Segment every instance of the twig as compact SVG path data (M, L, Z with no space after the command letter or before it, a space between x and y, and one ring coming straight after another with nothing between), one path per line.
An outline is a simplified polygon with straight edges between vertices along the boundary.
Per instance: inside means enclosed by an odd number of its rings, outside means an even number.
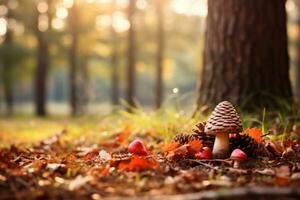
M210 165L204 162L199 160L190 159L186 159L181 161L182 162L193 162L201 165L214 170L219 171L223 171L223 170L216 167Z

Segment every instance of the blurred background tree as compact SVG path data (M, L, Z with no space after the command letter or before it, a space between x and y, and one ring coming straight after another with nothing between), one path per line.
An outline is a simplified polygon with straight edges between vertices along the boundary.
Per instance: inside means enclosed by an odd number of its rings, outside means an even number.
M55 1L51 0L45 0L43 1L36 1L34 19L32 20L35 24L34 31L37 41L37 54L36 52L37 58L37 63L35 75L35 107L37 116L46 116L46 107L47 83L49 67L50 67L49 42L51 36L50 33L52 29L51 25L53 17L54 12L53 11Z
M164 15L165 15L164 11L165 7L165 0L156 0L156 4L157 20L157 58L156 68L157 66L156 73L156 100L155 98L156 108L158 109L160 108L163 100L163 92L164 88L163 81L163 65L165 50L165 38L164 23L165 19Z
M134 107L136 106L135 99L135 90L136 80L135 82L136 76L136 56L135 27L135 22L134 17L135 19L136 5L136 0L129 0L128 9L128 20L129 24L128 37L127 62L127 98L127 102L130 107ZM131 110L131 108L128 109Z
M295 23L297 27L298 31L296 39L297 53L297 63L295 73L295 96L298 101L300 101L300 17L298 16ZM300 1L298 0L294 0L298 14L299 16L300 10Z

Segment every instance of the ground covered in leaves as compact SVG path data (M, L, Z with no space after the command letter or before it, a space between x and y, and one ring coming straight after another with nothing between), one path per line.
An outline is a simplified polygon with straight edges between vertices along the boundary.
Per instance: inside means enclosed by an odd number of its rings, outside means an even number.
M166 140L164 134L159 134L151 129L145 129L140 133L128 124L111 133L105 140L95 137L92 143L87 143L84 137L72 137L72 139L65 139L71 134L69 129L62 130L46 139L36 142L32 145L20 144L4 145L0 150L0 199L92 199L134 197L144 197L153 198L161 196L178 199L221 198L232 195L240 196L264 195L264 197L276 195L288 196L292 198L299 198L300 192L298 188L300 184L300 158L298 137L300 136L300 125L294 124L284 131L289 133L289 137L277 137L274 128L264 134L260 127L248 130L247 134L251 136L260 146L259 151L250 157L237 168L233 168L233 162L229 159L216 159L200 160L194 157L194 153L203 147L205 141L192 140L183 145L171 140ZM127 149L130 142L138 137L144 143L147 153L146 155L136 155L128 153ZM206 193L213 190L215 193ZM239 190L228 190L234 188Z

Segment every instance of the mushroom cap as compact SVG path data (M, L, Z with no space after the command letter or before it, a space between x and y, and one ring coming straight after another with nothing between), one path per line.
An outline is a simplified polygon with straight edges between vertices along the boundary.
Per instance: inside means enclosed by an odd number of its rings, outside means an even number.
M135 140L131 142L128 146L128 152L133 154L145 156L147 155L147 152L145 147L142 141L138 139L135 139Z
M227 101L223 101L217 105L212 113L209 117L205 126L205 132L208 134L229 133L228 134L240 133L243 130L241 120L233 105L229 102Z
M235 149L231 154L230 158L231 160L235 160L239 161L247 159L247 155L241 150L239 149Z

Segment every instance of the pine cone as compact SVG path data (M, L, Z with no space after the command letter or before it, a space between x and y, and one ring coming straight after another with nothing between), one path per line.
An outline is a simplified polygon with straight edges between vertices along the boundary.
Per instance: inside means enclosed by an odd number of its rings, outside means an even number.
M173 139L172 141L175 142L177 142L181 145L187 144L189 141L194 140L194 135L192 134L180 133L182 134L177 134Z
M255 155L255 154L257 151L259 146L257 142L251 137L247 135L236 134L236 136L235 137L231 137L229 140L231 152L235 149L240 149L246 153L248 157L256 156Z
M174 142L179 142L180 144L181 145L186 144L191 141L194 140L201 140L203 145L212 149L213 147L215 136L206 134L204 131L205 122L203 123L198 123L193 131L193 133L189 134L180 134L176 135L173 139Z
M201 140L203 145L204 146L209 147L211 149L213 148L215 137L214 135L206 134L205 132L205 128L206 122L202 122L204 123L199 123L197 124L195 129L193 129L193 134L196 135L197 139Z

